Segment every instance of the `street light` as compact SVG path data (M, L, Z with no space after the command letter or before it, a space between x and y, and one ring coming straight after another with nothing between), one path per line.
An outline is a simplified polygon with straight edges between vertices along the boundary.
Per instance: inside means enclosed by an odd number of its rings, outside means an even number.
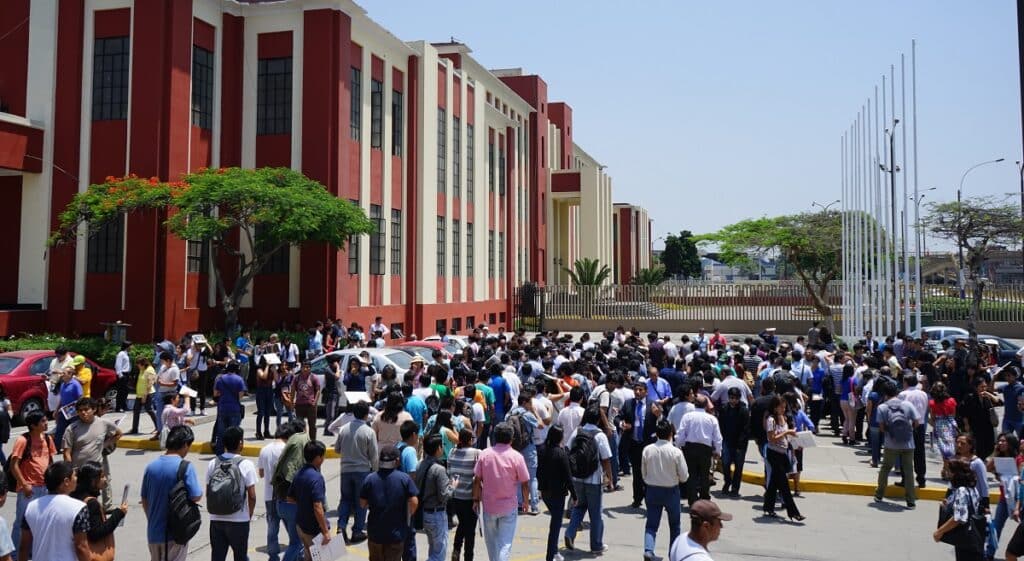
M926 253L925 235L921 227L920 221L914 226L917 231L917 244L918 260ZM917 198L911 195L907 198L915 203L915 216L920 216L920 206L921 202L925 197L927 192L936 190L936 186L931 188L921 189ZM918 271L918 277L920 274L919 269Z
M899 299L898 282L899 265L896 248L896 232L897 228L896 211L897 207L896 196L896 173L901 171L899 166L895 164L895 128L901 121L895 117L891 128L884 129L884 134L889 140L890 155L889 159L890 167L879 162L879 168L890 175L891 227L890 240L893 263L892 285L893 319L892 333L899 332L901 303Z
M828 209L832 206L841 202L841 200L837 199L825 205L812 201L812 206L816 206L822 209L822 213L827 213Z
M972 170L985 165L1002 162L1006 159L1001 157L997 159L980 162L968 168L962 175L957 191L957 203L958 223L962 218L961 214L962 194L962 190L965 178ZM958 247L958 265L959 269L958 276L959 294L961 299L965 299L965 285L964 260L962 244L957 239Z

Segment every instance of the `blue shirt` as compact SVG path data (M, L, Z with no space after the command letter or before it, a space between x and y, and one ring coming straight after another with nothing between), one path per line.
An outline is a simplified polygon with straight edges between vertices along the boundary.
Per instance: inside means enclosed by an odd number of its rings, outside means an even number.
M412 475L417 469L418 465L418 460L415 448L406 444L405 442L401 442L396 446L400 451L400 465L401 471Z
M1024 390L1024 384L1018 381L1012 385L1008 384L1001 388L1000 390L1004 398L1004 424L1014 426L1020 424L1024 416L1017 406L1018 397Z
M221 393L217 403L219 412L231 414L241 413L241 408L239 394L247 389L244 381L237 373L227 373L218 377L214 388Z
M812 395L823 394L823 380L826 374L824 368L819 368L813 371L811 382L811 391Z
M83 394L83 389L81 384L77 379L73 378L68 382L62 384L60 391L60 404L62 407L76 402Z
M251 350L251 343L248 338L239 336L235 342L235 346L240 353L236 353L236 358L239 363L243 364L249 362L249 357L246 355L241 353L241 351Z
M306 464L295 474L288 495L295 499L297 507L296 525L306 534L315 536L321 533L321 529L315 515L314 504L318 502L327 510L326 501L325 481L321 473L313 465ZM330 525L328 520L328 530Z
M161 455L146 466L142 480L141 495L148 505L147 528L147 539L149 544L161 544L169 540L166 534L167 525L168 505L169 493L177 481L177 472L182 459L179 455ZM186 469L184 478L190 497L195 498L201 497L203 492L198 481L195 464L190 463Z
M406 399L405 410L407 412L411 415L413 419L419 426L419 435L422 436L424 434L425 424L424 418L427 411L427 407L424 400L419 396L414 394Z
M370 541L382 544L402 543L410 532L408 520L407 502L410 497L417 496L419 492L412 478L404 472L393 469L381 469L377 472L370 473L363 482L359 496L368 502L369 509L366 527Z
M646 404L650 405L656 401L660 401L666 398L670 398L672 395L672 390L668 382L664 379L659 377L656 382L649 378L646 383L648 392L646 399Z
M505 400L509 390L507 383L502 376L492 375L488 384L494 393L494 401L495 415L499 421L504 419L506 411L505 406Z

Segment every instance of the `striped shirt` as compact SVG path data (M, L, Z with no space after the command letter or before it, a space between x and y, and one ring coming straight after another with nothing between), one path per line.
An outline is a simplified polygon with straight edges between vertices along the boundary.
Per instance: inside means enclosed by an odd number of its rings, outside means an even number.
M473 495L472 488L473 488L474 468L481 451L478 448L469 447L452 450L448 457L448 473L449 477L458 475L459 481L453 492L452 498L466 500L471 500Z

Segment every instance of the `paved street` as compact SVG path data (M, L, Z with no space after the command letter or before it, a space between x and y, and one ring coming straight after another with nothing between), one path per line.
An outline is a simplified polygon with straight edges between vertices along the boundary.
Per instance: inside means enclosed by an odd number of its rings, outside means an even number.
M744 483L741 499L717 498L724 511L734 514L735 519L725 525L721 540L711 546L715 561L778 559L849 561L862 561L881 553L874 544L886 542L885 558L918 561L952 558L952 549L930 540L937 514L938 502L921 500L916 511L905 511L897 498L876 507L869 497L808 493L798 502L807 522L798 525L760 518L760 487ZM142 559L140 552L145 550L145 521L137 498L143 468L158 452L121 448L111 458L115 497L126 482L132 483L130 512L125 524L116 534L120 559ZM643 513L629 508L629 479L622 481L627 490L605 496L605 540L611 548L603 559L640 561L642 552ZM866 466L866 459L855 450L831 444L832 438L822 438L820 447L807 452L805 478L861 481L872 481L875 472ZM548 518L543 514L537 517L521 517L513 554L514 561L543 560ZM250 539L252 561L262 560L266 528L264 518L263 487L257 486L258 504ZM326 461L324 470L331 504L332 528L336 522L334 509L339 495L339 461L333 459ZM210 553L206 527L191 543L189 559L204 559ZM658 555L665 555L668 547L668 526L664 522L659 537ZM190 454L189 460L199 463L201 476L212 455ZM199 440L207 439L213 425L201 424L195 429ZM12 522L14 513L14 500L9 500L0 513ZM350 548L351 557L367 558L366 545ZM248 435L254 433L254 415L249 414L242 423ZM592 555L562 551L567 559L596 558ZM588 539L585 529L577 538L577 543L586 546ZM476 553L476 559L486 559L486 550L480 544ZM1003 546L1008 541L1014 526L1011 521L1003 538ZM424 558L426 540L420 535L420 559ZM760 465L748 465L749 470L760 471Z

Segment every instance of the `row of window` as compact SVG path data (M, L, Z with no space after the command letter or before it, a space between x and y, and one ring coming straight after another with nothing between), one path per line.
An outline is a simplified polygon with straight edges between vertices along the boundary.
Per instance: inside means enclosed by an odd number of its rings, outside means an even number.
M497 314L491 312L488 316L488 322L492 325L498 323L503 325L506 321L506 312L501 312ZM435 333L449 333L449 321L446 319L435 320ZM457 332L463 330L463 318L459 317L453 317L450 322L451 329ZM465 319L465 325L468 330L476 326L476 320L475 316L467 316Z
M437 215L436 228L436 272L439 277L447 277L447 240L446 217ZM461 250L463 246L461 238L461 222L454 218L451 225L452 241L452 276L460 278L462 261ZM466 238L465 242L466 254L466 275L471 278L474 274L474 226L472 222L466 222ZM490 229L488 240L488 278L495 278L495 232ZM497 235L498 276L503 278L505 269L504 258L504 233L500 232Z

